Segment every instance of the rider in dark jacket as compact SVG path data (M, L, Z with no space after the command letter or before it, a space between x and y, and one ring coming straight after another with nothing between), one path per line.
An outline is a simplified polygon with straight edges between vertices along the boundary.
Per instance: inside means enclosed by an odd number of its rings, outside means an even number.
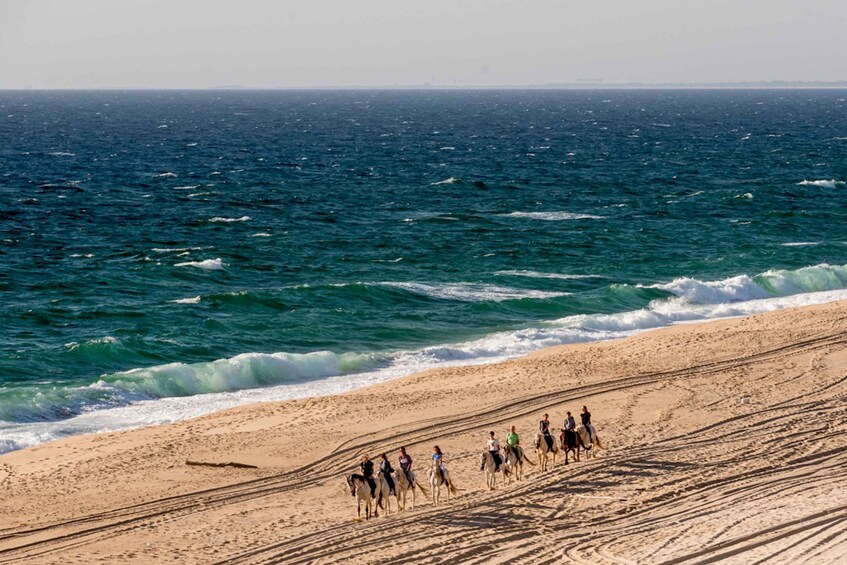
M371 489L371 496L375 496L376 492L376 484L373 478L374 465L367 455L364 455L360 464L362 475L367 481Z
M592 433L593 428L591 424L591 414L588 410L586 406L582 406L581 420L582 424L586 429L588 431L590 440L593 440Z
M389 486L390 494L395 494L395 488L394 481L391 475L394 471L385 453L380 455L381 462L380 463L379 469L383 476L387 481Z
M548 414L545 413L542 420L539 423L539 430L542 435L548 446L548 450L552 450L554 442L552 435L550 433L550 423L548 418Z

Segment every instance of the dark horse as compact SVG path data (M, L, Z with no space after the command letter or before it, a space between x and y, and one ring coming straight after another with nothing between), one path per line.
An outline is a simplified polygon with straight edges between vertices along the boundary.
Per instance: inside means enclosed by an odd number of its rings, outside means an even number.
M569 452L573 452L575 461L580 461L580 448L587 449L580 437L574 430L563 430L560 435L561 445L566 457L565 463L569 464L568 456Z

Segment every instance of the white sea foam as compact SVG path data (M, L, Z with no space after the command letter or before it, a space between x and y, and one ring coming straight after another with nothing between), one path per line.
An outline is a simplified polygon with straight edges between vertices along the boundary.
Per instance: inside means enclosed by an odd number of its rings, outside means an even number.
M742 275L719 281L706 282L684 277L665 284L651 285L647 288L657 288L671 293L690 304L713 304L766 298L771 296L765 289L760 286L750 277L746 275Z
M518 289L478 283L445 283L439 284L412 282L380 282L380 286L396 288L433 298L445 300L451 300L463 302L500 302L510 300L517 300L529 298L540 299L545 299L564 296L570 293L534 290Z
M170 253L174 252L179 253L196 250L208 249L208 247L180 247L176 248L153 248L152 251L158 253Z
M560 279L565 280L598 278L602 275L586 275L574 274L552 273L546 273L528 270L506 270L504 271L498 271L494 274L502 276L517 276L533 278L548 279Z
M72 351L78 350L81 345L89 346L104 345L115 345L119 343L118 339L112 336L103 336L105 337L89 340L81 344L73 341L65 344L64 346L67 350Z
M251 237L272 237L272 235L271 233L263 232L259 232L251 235Z
M461 179L456 178L452 177L449 177L449 178L439 181L431 183L431 186L446 185L452 184L460 181Z
M788 247L811 246L815 246L820 244L822 242L787 242L780 245Z
M155 175L155 178L174 178L178 175L172 172L167 172Z
M207 270L220 270L224 268L223 260L219 258L209 259L201 261L193 261L177 263L173 266L180 267L192 267Z
M76 154L71 152L59 151L48 153L52 156L65 156L72 157L76 156Z
M252 218L246 215L237 218L215 217L208 220L211 223L225 223L244 222L248 221Z
M845 181L833 179L826 180L825 178L820 180L804 180L796 184L800 186L811 186L827 188L834 188L845 185Z
M191 190L199 188L199 185L184 185L186 186L181 186L173 187L173 190Z
M200 295L195 297L172 300L171 302L181 304L196 304L200 303L201 299Z
M523 212L518 211L499 215L506 217L522 218L549 221L562 221L588 219L604 219L604 216L568 212L564 211L529 212Z

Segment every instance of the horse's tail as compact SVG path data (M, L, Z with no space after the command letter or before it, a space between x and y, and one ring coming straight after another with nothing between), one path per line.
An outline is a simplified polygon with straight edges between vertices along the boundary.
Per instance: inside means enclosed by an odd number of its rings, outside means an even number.
M529 464L530 465L535 466L535 463L530 460L526 455L526 453L522 450L521 454L523 461Z
M429 493L419 482L415 481L415 484L426 497L430 497L430 495Z
M457 488L453 479L451 478L449 482L449 489L452 494L457 494L459 489Z
M377 505L379 508L384 509L383 502L384 497L383 496L383 492L382 485L380 485L377 501Z
M605 449L598 435L595 432L594 437L594 442L597 448L601 449Z

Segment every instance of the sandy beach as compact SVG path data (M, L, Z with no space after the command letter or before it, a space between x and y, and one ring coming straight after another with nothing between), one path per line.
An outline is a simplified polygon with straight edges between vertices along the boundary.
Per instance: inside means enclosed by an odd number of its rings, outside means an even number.
M170 562L175 563L437 562L606 563L837 563L847 559L847 474L847 301L695 325L679 325L616 341L559 347L500 364L434 370L337 396L246 406L175 424L124 432L70 438L0 456L0 563ZM561 460L547 474L530 466L524 481L487 490L477 462L490 429L502 438L513 424L529 447L541 415L548 411L557 429L567 409L575 413L586 404L607 448L596 457L565 466ZM398 447L405 445L424 478L433 444L443 448L447 465L461 493L437 509L418 494L416 509L367 521L357 521L355 504L343 482L362 456L387 452L396 463ZM257 468L189 466L186 462L239 463Z

